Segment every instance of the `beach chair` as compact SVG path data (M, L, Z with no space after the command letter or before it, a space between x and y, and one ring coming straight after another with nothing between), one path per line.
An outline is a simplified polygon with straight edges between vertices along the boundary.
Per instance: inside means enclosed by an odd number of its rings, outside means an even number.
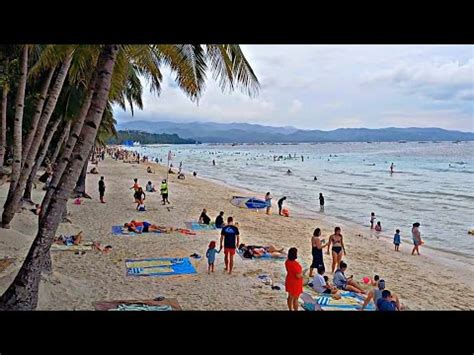
M305 292L304 292L300 295L300 299L302 302L301 306L304 310L309 311L322 311L322 310L321 306L317 303L311 295Z

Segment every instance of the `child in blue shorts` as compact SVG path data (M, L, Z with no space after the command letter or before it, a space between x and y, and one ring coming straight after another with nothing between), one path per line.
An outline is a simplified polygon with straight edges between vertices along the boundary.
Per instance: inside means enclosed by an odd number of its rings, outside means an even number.
M219 251L221 250L217 251L215 247L216 247L216 243L215 241L211 241L208 247L208 249L206 253L206 256L208 260L208 273L209 275L211 271L214 272L214 266L216 252L217 253L221 252Z
M395 234L394 235L393 244L394 242L395 247L395 251L399 251L399 245L401 244L400 237L400 231L401 230L397 229Z

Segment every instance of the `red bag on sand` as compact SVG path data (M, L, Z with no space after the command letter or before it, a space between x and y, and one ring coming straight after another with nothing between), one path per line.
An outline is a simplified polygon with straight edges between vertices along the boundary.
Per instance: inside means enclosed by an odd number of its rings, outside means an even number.
M289 210L287 208L283 208L285 209L282 209L282 215L286 217L289 217Z

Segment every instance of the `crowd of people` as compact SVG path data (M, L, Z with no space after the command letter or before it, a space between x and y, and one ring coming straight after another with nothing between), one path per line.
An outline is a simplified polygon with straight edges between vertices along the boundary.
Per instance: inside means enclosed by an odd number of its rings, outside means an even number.
M351 275L346 275L348 265L342 258L347 255L343 234L340 227L335 227L334 232L327 239L322 238L321 228L315 228L311 240L311 247L312 261L309 270L309 285L317 292L339 299L343 291L354 292L366 298L360 310L365 309L369 303L373 302L377 310L384 311L401 310L402 306L397 295L385 289L385 281L376 276L370 283L373 288L368 291ZM285 288L288 293L287 304L289 310L298 310L299 298L302 292L305 278L302 266L298 261L298 250L294 247L285 252L284 248L280 248L273 245L249 245L242 243L238 225L231 215L224 220L224 211L220 211L213 222L205 207L198 218L198 222L207 225L214 223L216 227L220 229L220 238L218 242L212 240L207 247L206 256L208 264L207 270L209 274L215 271L216 256L223 250L224 258L224 270L231 274L234 267L234 257L236 253L245 258L259 258L265 256L275 258L286 258L285 266L286 270ZM146 185L144 192L136 177L133 184L130 188L134 193L134 200L139 211L145 210L146 193L153 193L158 191L150 180ZM147 221L132 220L122 226L129 232L142 233L159 231L163 228ZM114 158L132 162L140 159L140 154L131 151L107 148L107 152ZM414 245L412 253L419 253L419 247L422 243L419 223L415 223L412 230ZM170 204L168 183L167 179L163 179L159 188L163 205ZM370 228L378 232L382 230L381 222L377 221L373 211L370 218ZM324 260L324 251L331 256L331 267L332 281L326 274L326 266ZM273 196L268 191L265 196L266 214L271 214ZM100 178L99 185L100 202L104 203L105 183L104 177ZM282 196L277 202L279 215L284 215L284 210L283 204L287 201L287 196ZM394 238L396 252L400 244L400 230L397 228ZM324 195L319 193L320 209L324 210ZM148 167L146 172L154 174L152 168ZM141 157L142 161L146 161L147 157Z

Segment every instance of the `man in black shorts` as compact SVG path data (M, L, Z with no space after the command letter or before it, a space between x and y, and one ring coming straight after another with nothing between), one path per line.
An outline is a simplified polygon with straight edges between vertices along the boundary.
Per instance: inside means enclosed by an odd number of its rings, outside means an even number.
M278 205L279 211L279 215L282 215L282 207L283 203L286 199L286 196L285 196L281 198L280 198L277 203Z
M237 227L233 223L233 218L229 216L227 220L227 225L222 228L220 242L220 246L221 250L224 242L225 267L226 272L228 270L229 274L231 274L233 267L233 257L235 253L237 247L240 243L239 238L239 231Z
M105 191L105 183L104 178L102 175L98 184L99 188L100 201L101 203L105 203L104 199Z

